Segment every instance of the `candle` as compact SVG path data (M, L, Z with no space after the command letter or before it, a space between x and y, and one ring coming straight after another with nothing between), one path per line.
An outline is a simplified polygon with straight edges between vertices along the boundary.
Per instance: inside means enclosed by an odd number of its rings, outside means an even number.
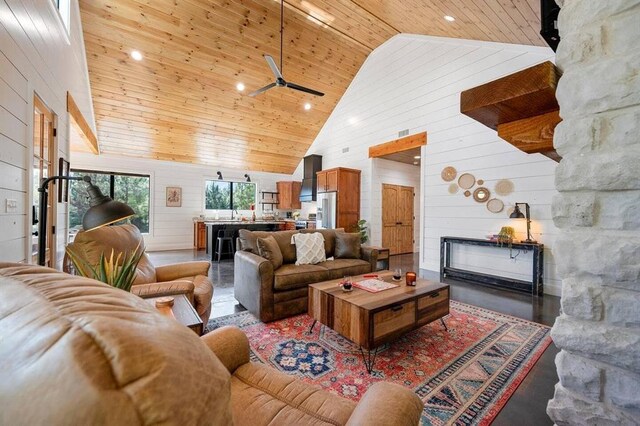
M415 286L416 284L416 279L417 277L415 272L407 272L406 275L406 285L411 286Z

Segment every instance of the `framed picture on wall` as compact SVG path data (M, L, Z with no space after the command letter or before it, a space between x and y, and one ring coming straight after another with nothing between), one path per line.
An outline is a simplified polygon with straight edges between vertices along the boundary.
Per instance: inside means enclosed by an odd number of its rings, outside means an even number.
M181 187L166 187L166 207L181 207L182 203L182 191Z
M63 203L68 202L69 184L68 180L62 179L58 186L58 202ZM64 158L60 157L59 162L59 175L68 177L70 173L70 162L65 160Z

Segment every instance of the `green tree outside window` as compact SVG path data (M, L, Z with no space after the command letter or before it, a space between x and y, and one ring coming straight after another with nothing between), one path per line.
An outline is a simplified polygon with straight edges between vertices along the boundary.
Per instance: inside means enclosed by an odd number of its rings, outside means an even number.
M217 180L208 180L205 186L205 210L229 210L233 209L242 210L249 210L252 204L255 204L256 194L256 187L254 183L237 182L233 182Z
M142 233L149 233L150 180L150 176L130 175L102 172L71 170L71 176L90 176L93 184L97 185L104 195L110 196L115 200L126 203L136 212L135 216L127 220L138 227ZM89 198L86 189L86 184L81 181L69 181L69 230L82 230L82 218L90 206Z

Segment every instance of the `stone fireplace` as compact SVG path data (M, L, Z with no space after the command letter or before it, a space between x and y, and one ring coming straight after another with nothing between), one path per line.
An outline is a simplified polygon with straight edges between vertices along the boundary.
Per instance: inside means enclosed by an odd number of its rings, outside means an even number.
M553 203L553 219L561 231L554 250L559 275L562 279L562 311L552 330L553 340L561 351L555 359L559 378L554 397L548 404L547 412L557 425L624 425L640 423L640 0L558 0L562 7L559 19L561 40L557 53L557 65L563 72L557 91L562 121L555 130L554 147L563 158L556 171L556 187L559 192Z

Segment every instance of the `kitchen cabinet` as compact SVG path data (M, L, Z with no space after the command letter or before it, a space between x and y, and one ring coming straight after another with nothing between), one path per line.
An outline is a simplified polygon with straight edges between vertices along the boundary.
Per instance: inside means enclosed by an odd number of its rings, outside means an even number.
M336 169L331 169L317 172L317 192L320 193L330 192L334 192L338 191L340 167ZM342 169L345 170L353 170L351 169Z
M282 181L276 183L277 187L278 195L278 201L277 208L281 210L286 210L301 209L300 195L301 187L301 182L293 181Z
M206 226L203 221L194 221L194 248L198 250L206 248Z
M338 167L337 168L320 171L317 173L318 189L318 193L336 192L336 228L343 228L348 232L357 232L357 223L360 218L360 188L361 170Z

